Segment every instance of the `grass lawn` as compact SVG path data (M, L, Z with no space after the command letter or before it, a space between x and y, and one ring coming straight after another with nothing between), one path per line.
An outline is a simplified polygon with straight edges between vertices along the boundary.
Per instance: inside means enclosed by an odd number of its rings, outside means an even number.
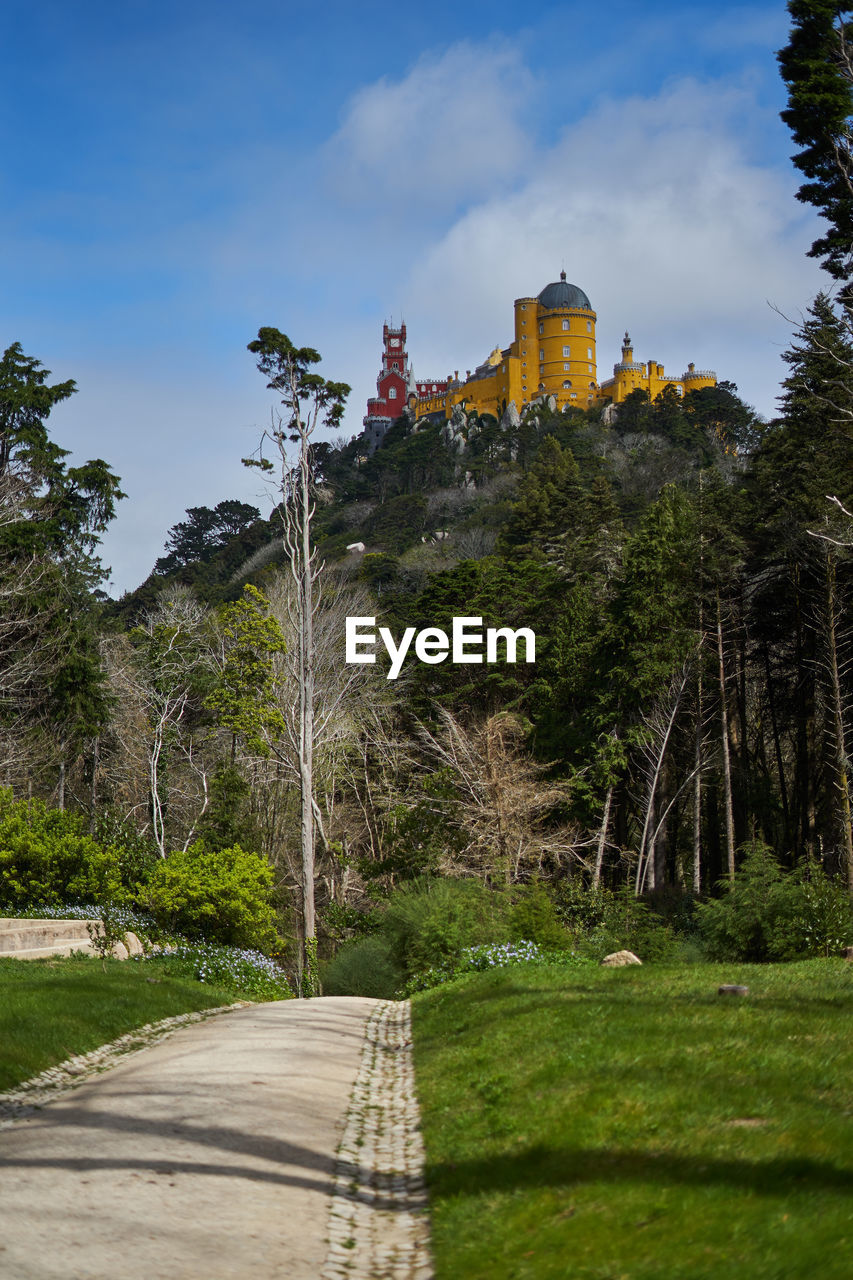
M87 1052L135 1028L177 1014L228 1004L239 998L231 990L165 974L150 961L145 967L129 962L108 961L106 974L99 960L55 959L19 961L0 958L0 1092L75 1054Z
M849 1279L853 1265L853 965L832 959L786 965L654 966L618 970L508 969L473 975L413 998L415 1063L426 1147L437 1280L740 1280ZM716 996L721 982L749 985L748 998Z

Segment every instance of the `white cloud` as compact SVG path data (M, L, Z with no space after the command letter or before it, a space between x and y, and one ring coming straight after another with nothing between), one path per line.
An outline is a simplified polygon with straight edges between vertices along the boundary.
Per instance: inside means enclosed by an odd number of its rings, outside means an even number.
M770 413L780 374L778 351L788 337L768 302L794 315L822 285L818 268L803 255L815 233L814 219L794 201L794 174L769 167L751 154L746 122L759 108L747 90L684 80L649 98L606 102L537 156L534 176L509 195L494 195L472 207L416 262L404 297L418 372L424 375L478 362L494 344L511 340L513 297L537 292L565 266L569 278L586 290L599 317L599 377L607 376L626 325L637 343L637 358L656 358L678 374L690 359L740 383L742 393Z
M350 103L341 126L327 146L324 159L330 175L329 184L342 202L369 203L376 209L391 204L409 206L415 216L419 207L458 203L513 181L528 161L532 145L522 120L534 89L533 77L512 47L501 41L477 46L464 42L455 44L440 55L423 55L403 79L384 78L358 92Z
M260 324L272 323L323 353L321 372L354 385L345 430L357 432L378 371L382 320L402 311L408 325L410 355L421 378L470 368L512 336L512 301L556 279L561 268L587 292L598 314L598 376L607 377L626 327L631 329L638 359L656 358L678 374L690 359L738 382L744 396L772 414L790 329L767 302L796 319L824 282L805 252L816 234L816 218L793 199L798 179L788 166L770 164L762 147L768 135L782 139L784 127L747 86L681 80L652 96L601 101L546 146L530 123L545 91L553 104L566 85L542 85L506 44L460 45L418 61L403 79L383 79L358 93L326 148L296 164L287 146L265 145L231 158L235 208L208 229L189 219L170 236L157 265L185 261L192 269L164 317L165 297L124 291L97 328L78 343L72 321L53 334L40 324L21 334L26 349L42 355L57 377L76 377L81 391L56 418L57 439L79 458L100 455L110 460L131 496L108 534L105 556L119 588L135 586L150 571L171 525L190 507L235 496L257 504L257 478L238 464L266 423L271 400L244 346ZM67 369L56 364L56 349L65 350ZM204 321L196 321L198 299L204 300ZM128 333L140 350L127 354Z

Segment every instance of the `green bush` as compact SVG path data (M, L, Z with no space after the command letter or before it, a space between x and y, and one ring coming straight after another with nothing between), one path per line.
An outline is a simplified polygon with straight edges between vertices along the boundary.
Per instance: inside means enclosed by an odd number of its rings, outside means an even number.
M381 934L387 940L394 965L409 977L459 956L466 947L508 940L510 933L508 902L505 896L487 888L478 881L432 878L413 882L398 889L390 896L380 928Z
M509 918L511 936L513 941L527 940L548 951L559 951L571 948L573 940L569 932L559 919L553 901L540 883L517 887L513 892Z
M820 867L811 866L795 874L783 871L772 850L760 841L755 840L742 847L743 860L731 885L725 882L721 885L722 896L697 907L699 928L708 955L712 960L783 961L814 955L830 955L849 941L853 930L853 907L841 888L828 880Z
M631 950L643 961L679 960L683 953L683 940L673 928L663 922L649 905L636 897L629 885L616 892L603 887L592 889L585 887L580 880L573 880L560 887L556 911L568 929L572 945L582 954L599 960L609 953L623 949Z
M10 790L3 788L0 792L0 902L10 907L74 905L80 903L128 902L131 896L124 871L121 849L111 844L103 844L91 837L86 830L86 820L79 816L45 806L41 801L15 801Z
M340 995L373 997L383 999L392 999L403 982L403 974L393 961L389 942L384 938L373 935L360 938L344 945L337 954L322 970L321 977L323 993L330 996Z
M275 912L272 904L273 870L262 857L237 845L223 849L212 849L197 841L186 850L174 852L157 866L146 887L146 905L161 927L178 932L192 939L204 938L224 944L253 948L267 952L276 945Z
M842 885L829 880L819 863L806 868L795 877L797 892L792 932L797 955L826 957L838 954L845 946L853 945L853 903Z

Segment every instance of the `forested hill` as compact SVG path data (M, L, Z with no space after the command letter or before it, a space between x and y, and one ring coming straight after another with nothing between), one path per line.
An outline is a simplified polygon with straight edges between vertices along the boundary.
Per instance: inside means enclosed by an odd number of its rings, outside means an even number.
M404 416L389 431L379 450L369 458L362 436L334 445L319 442L313 448L318 500L314 529L324 559L387 593L390 586L410 592L430 574L466 559L479 560L493 552L544 441L550 437L574 456L581 485L600 494L609 490L629 528L666 483L689 485L701 469L711 467L728 476L739 466L738 455L755 444L760 427L752 410L739 399L731 383L691 394L682 403L674 393L652 406L643 392L636 392L607 425L600 411L557 413L545 403L535 404L522 419L512 412L500 423L493 418L459 415L450 423L431 421L416 427ZM275 511L267 520L252 506L232 499L212 507L188 508L185 519L169 531L163 552L146 581L110 608L110 614L131 623L153 605L164 586L181 583L209 604L238 596L244 582L280 558L281 520ZM346 548L363 542L366 553L350 554ZM440 558L431 549L442 543Z
M851 589L844 516L829 494L851 509L850 420L820 399L832 350L853 355L827 301L819 298L788 361L782 416L762 424L729 384L651 403L637 392L617 411L557 414L546 404L535 405L521 418L474 418L414 425L401 418L370 458L361 439L313 450L318 493L313 535L333 580L369 592L354 612L375 611L397 636L405 626L449 628L453 616L482 616L485 626L531 627L537 635L537 662L472 666L410 662L395 691L396 713L411 725L451 723L467 735L467 751L487 755L488 728L504 716L498 771L532 770L513 784L520 820L542 836L542 778L561 779L569 788L546 822L569 824L575 856L597 881L629 865L638 888L707 887L733 867L736 847L761 838L787 859L819 855L848 874L844 806L848 783L843 745L851 639L837 623ZM254 519L250 508L231 537L216 529L197 560L187 555L186 527L178 525L152 578L120 607L127 619L172 581L187 583L209 604L237 598L248 580L264 588L281 557L279 518ZM451 861L454 835L434 832L437 805L420 789L408 802L408 870ZM461 766L451 747L435 740L431 790ZM552 874L539 839L538 874ZM349 830L343 837L353 848L368 836ZM519 854L514 873L523 877L532 871Z

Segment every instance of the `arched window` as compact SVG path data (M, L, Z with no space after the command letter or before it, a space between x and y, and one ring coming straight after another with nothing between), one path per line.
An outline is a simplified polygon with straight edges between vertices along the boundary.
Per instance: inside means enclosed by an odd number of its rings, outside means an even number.
M396 387L390 387L388 393L389 399L397 399L397 391Z
M562 384L563 388L569 388L573 385L571 381L571 380L566 379L568 380L564 380Z

